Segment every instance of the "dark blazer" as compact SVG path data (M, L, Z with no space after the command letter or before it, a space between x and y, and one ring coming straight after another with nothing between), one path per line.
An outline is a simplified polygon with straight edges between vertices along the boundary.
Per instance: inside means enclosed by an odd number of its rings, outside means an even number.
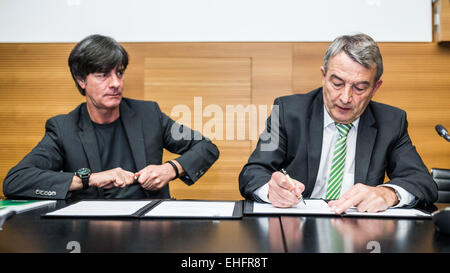
M72 198L76 199L87 198L103 198L102 190L94 187L83 190L68 192L75 170L86 166L94 172L102 171L96 136L92 123L88 114L86 104L82 103L70 113L53 117L46 121L46 131L44 137L33 150L8 172L3 184L4 194L9 198L40 198L61 199ZM173 153L182 154L177 160L183 168L187 175L181 178L186 184L191 185L201 177L218 158L219 152L216 146L197 132L176 123L161 111L157 103L150 101L142 101L123 98L120 107L120 113L125 133L128 139L137 170L141 170L149 164L162 164L163 148ZM191 136L195 133L198 136L183 140L175 140L171 133L173 123ZM145 191L148 198L170 198L168 185L158 191Z
M253 199L260 201L258 197L253 194L256 189L269 181L273 172L285 168L292 178L296 179L305 185L304 197L309 197L312 193L317 177L321 154L323 134L323 124L324 120L323 111L324 106L322 88L318 88L310 93L294 95L277 98L274 103L275 107L267 122L267 127L261 136L256 148L243 168L239 176L239 185L241 194L246 198ZM437 187L412 143L408 134L406 114L403 110L383 104L371 101L360 118L357 135L355 162L355 183L361 183L371 186L382 185L386 173L390 179L388 183L402 187L417 198L415 205L419 203L432 204L437 198ZM272 151L262 151L260 146L274 140L273 132L279 129L278 146ZM279 128L271 128L271 119L278 106L279 114Z

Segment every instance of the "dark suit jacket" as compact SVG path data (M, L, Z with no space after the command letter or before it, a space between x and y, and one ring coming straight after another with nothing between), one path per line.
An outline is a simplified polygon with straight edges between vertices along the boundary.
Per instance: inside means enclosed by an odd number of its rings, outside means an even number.
M269 181L273 172L285 168L292 178L296 179L305 185L304 197L309 197L312 193L316 180L320 161L323 135L323 98L322 87L309 93L288 96L277 98L274 103L279 112L279 127L271 129L271 117L275 115L273 111L267 122L267 127L260 139L255 150L242 170L239 177L240 192L246 198L259 200L257 196L253 194L256 189ZM411 141L407 131L407 125L406 114L403 110L383 104L371 101L365 111L360 118L357 135L355 162L355 183L361 183L371 186L382 185L386 173L390 179L388 183L400 186L415 196L418 202L432 204L437 198L437 187ZM274 151L262 151L261 146L274 139L269 135L279 128L279 144Z
M102 198L102 189L91 187L86 190L68 192L75 170L86 166L94 172L102 171L95 132L84 102L68 114L55 116L47 121L45 135L36 147L8 172L3 184L4 194L9 198L42 198L61 199L72 198L76 199L85 198ZM183 168L187 175L181 179L189 185L197 181L218 158L219 152L216 146L197 132L176 123L161 111L157 103L150 101L141 101L123 98L120 107L120 113L125 133L128 139L137 170L141 170L149 164L162 164L163 148L173 153L182 154L177 160ZM191 135L195 133L198 137L185 140L175 140L170 132L173 124L180 126ZM165 187L158 191L146 191L147 198L169 198L169 186Z

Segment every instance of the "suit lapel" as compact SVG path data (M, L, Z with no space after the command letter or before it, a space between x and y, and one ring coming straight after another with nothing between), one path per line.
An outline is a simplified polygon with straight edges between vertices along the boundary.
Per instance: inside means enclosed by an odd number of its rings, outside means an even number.
M376 123L375 119L373 115L369 104L365 111L361 117L358 127L357 141L356 145L355 164L355 178L354 183L365 183L366 181L371 157L377 133Z
M144 143L142 123L141 119L137 117L137 116L133 109L129 106L125 100L122 100L120 107L120 113L122 121L122 124L125 130L137 170L138 171L146 167L145 143Z
M324 116L323 115L323 98L322 91L320 91L317 96L312 105L311 114L309 124L308 151L308 184L306 187L305 196L310 196L314 188L317 176L320 160L322 147L323 131Z
M98 172L102 171L102 168L98 148L97 140L92 123L90 120L88 112L85 103L81 107L81 116L79 122L79 126L80 130L78 132L83 148L88 159L90 169L94 172ZM86 165L82 167L87 167Z

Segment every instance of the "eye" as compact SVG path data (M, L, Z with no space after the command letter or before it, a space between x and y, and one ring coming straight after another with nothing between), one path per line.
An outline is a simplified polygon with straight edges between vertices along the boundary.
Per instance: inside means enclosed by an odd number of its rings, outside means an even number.
M353 87L355 91L361 93L365 91L368 87L369 86L363 85L359 85L361 86L354 85Z
M103 79L108 77L108 74L106 73L96 73L95 76L96 78Z
M337 88L339 88L343 86L344 84L340 82L332 82L333 85Z

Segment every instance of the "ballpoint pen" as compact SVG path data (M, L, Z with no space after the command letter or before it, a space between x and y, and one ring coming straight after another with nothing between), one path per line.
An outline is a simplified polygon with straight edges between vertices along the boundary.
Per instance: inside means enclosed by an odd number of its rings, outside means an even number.
M124 187L130 187L128 186L140 184L138 180L140 176L136 176L135 174L134 178L133 183L127 185Z
M286 177L288 181L294 189L295 185L288 174L287 173L284 169L283 167L281 170L281 171ZM301 193L299 197L298 195L298 199L301 200L304 204L306 207L306 203Z
M134 176L134 180L132 184L132 185L137 184L139 184L138 178L139 180L140 175L136 175Z

